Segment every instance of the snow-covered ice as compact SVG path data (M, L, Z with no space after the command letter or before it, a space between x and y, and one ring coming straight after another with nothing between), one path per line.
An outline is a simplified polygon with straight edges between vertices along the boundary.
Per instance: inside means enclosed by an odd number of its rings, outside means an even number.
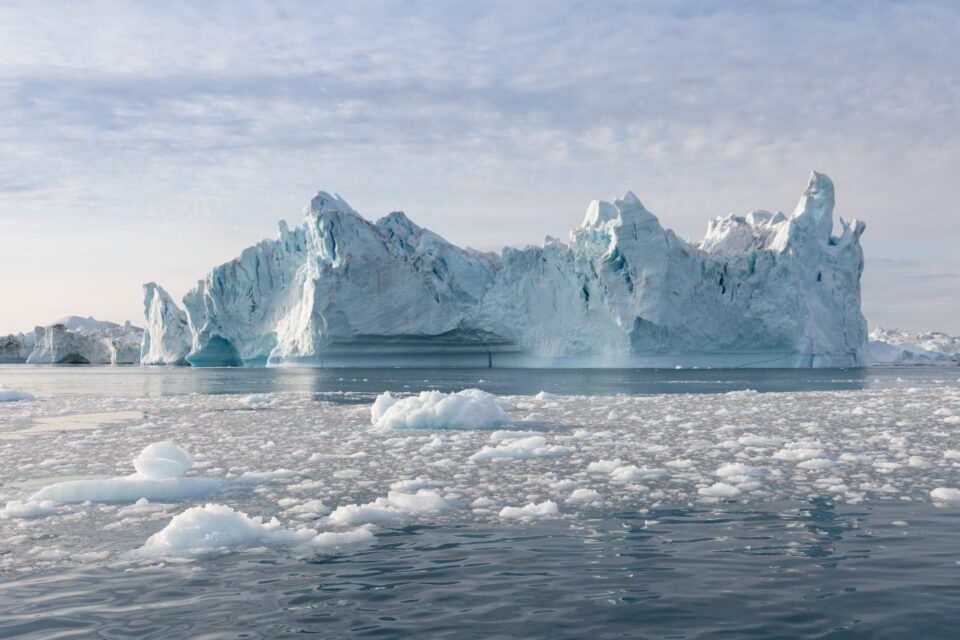
M860 309L863 222L839 220L839 236L834 234L834 185L827 176L814 172L791 215L756 210L744 216L730 215L712 220L701 243L689 243L668 229L630 192L612 202L592 201L582 223L563 241L549 238L541 246L487 253L457 247L396 211L373 223L363 218L340 196L319 192L305 209L302 223L292 228L281 221L278 237L247 248L234 260L216 267L184 296L182 309L155 283L145 285L145 330L141 360L149 364L238 365L246 363L371 366L456 364L475 366L655 366L659 367L726 366L806 367L859 366L867 361L867 328Z

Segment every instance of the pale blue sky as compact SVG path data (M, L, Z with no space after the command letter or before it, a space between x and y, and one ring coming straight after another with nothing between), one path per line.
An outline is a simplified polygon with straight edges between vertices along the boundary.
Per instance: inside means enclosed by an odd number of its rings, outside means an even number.
M792 210L812 168L828 173L838 185L838 214L867 221L864 308L870 324L960 331L960 65L960 2L530 2L203 2L3 2L0 6L0 332L23 330L68 314L140 321L141 283L156 279L178 298L211 267L275 231L277 219L299 220L301 208L318 188L338 192L370 219L398 209L455 242L486 249L539 242L545 234L560 235L579 223L590 198L610 198L632 188L661 221L687 238L700 239L710 216L759 208Z

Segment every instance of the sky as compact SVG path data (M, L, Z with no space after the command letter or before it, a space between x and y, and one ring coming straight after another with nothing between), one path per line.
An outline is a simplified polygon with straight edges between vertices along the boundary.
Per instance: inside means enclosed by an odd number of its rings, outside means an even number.
M142 319L142 283L156 280L178 299L212 267L263 238L275 236L277 220L299 221L303 207L318 189L338 193L369 219L397 210L458 244L485 249L538 243L578 225L590 200L634 191L664 224L690 240L701 239L710 217L758 209L792 211L813 168L831 175L837 187L837 214L866 221L863 309L870 325L960 333L960 18L960 2L648 2L533 0L498 2L23 2L4 0L0 13L0 333L23 331L73 313L117 321Z

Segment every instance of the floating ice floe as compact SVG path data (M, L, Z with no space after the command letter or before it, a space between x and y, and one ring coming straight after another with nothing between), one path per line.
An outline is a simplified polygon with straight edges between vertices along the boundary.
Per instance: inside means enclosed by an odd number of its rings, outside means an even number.
M327 532L321 533L309 528L287 529L275 517L268 520L258 516L252 517L223 504L207 504L202 506L192 507L173 517L166 527L149 537L145 544L133 553L138 556L168 556L181 554L194 555L229 551L246 547L266 545L320 548L372 542L376 539L372 532L362 528L344 532Z
M0 518L15 519L26 519L40 517L52 514L56 511L56 505L53 501L47 500L38 501L34 500L21 501L17 500L12 500L0 509Z
M144 448L133 463L137 473L124 477L66 481L46 486L29 497L31 502L51 501L60 503L101 502L134 502L143 498L150 500L167 500L203 497L221 486L220 479L199 477L180 477L192 467L193 459L188 453L170 441L152 443Z
M527 520L536 518L553 516L558 515L559 511L556 503L550 500L547 500L541 503L529 503L522 507L507 506L502 508L498 516L503 519L514 519Z
M440 512L451 507L450 503L437 492L429 489L420 489L413 493L391 490L385 498L381 497L369 503L341 505L330 514L328 521L335 525L387 524L398 521L410 516L421 515Z
M467 389L459 392L447 394L436 391L425 391L416 396L397 398L386 392L378 396L371 409L371 423L378 429L489 429L510 423L502 402L494 395L475 389Z
M935 504L939 505L960 506L960 489L944 487L938 487L929 492Z
M240 404L248 408L254 409L269 408L279 404L279 398L271 394L251 394L240 399Z
M0 402L29 401L35 400L35 396L27 392L21 391L1 385L0 386Z
M539 435L530 435L526 437L506 438L493 446L487 445L468 459L475 461L492 460L519 460L542 457L560 456L572 453L574 449L565 446L555 445L547 445L545 436ZM499 440L494 438L495 443Z

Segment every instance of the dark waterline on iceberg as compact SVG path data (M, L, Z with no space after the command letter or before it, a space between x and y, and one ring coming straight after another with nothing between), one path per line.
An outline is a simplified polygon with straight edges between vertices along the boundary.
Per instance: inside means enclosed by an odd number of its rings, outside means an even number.
M960 367L876 367L860 369L706 369L702 370L596 369L321 369L305 368L221 368L0 365L0 382L42 397L80 393L101 396L139 397L190 394L240 394L282 392L314 393L332 400L342 393L378 394L384 391L413 393L425 390L456 391L466 388L476 388L500 395L529 395L544 391L561 395L629 395L691 393L722 393L747 390L772 392L839 391L950 383L960 380Z

